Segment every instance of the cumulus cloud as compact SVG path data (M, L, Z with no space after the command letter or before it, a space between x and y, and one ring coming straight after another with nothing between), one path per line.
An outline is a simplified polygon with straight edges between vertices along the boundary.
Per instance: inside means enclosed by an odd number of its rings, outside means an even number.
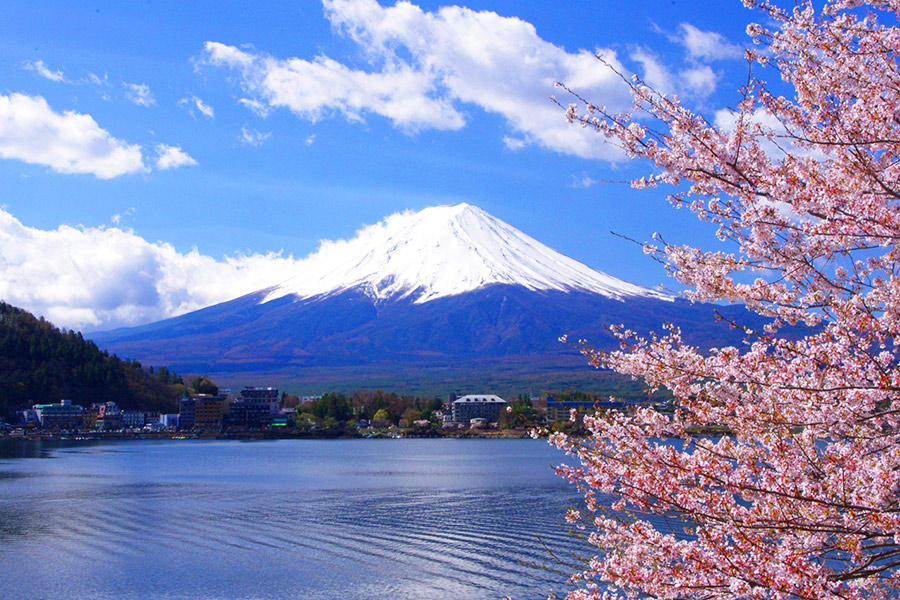
M656 55L644 48L638 48L632 52L631 58L642 65L644 71L643 76L644 80L656 89L665 93L675 93L688 97L702 99L708 98L715 92L720 76L708 64L712 62L743 57L743 50L741 46L732 43L719 33L702 30L688 23L681 23L678 27L677 32L669 33L657 28L657 32L664 35L668 40L683 47L685 51L686 67L679 69L664 65Z
M47 166L60 173L90 173L99 178L106 179L129 173L145 171L140 146L126 143L113 137L98 125L91 116L70 111L61 114L53 111L44 98L39 96L29 96L15 93L8 96L0 95L0 157L21 160L29 163Z
M148 85L144 84L140 84L122 83L126 91L126 96L130 101L139 106L149 107L154 106L156 102L152 94Z
M28 61L24 63L23 68L36 72L39 75L49 80L57 82L67 82L66 78L60 70L54 70L48 67L41 59L35 62Z
M311 58L281 58L212 41L206 43L202 63L237 70L246 96L242 102L263 117L272 108L286 108L310 122L336 114L356 123L374 115L390 120L396 128L412 133L425 129L456 130L466 126L465 104L502 116L513 134L506 137L567 154L616 160L622 157L617 149L603 144L596 134L567 124L556 106L548 102L557 81L563 81L589 98L600 98L611 111L629 108L629 94L621 79L589 51L569 52L540 38L533 25L520 19L454 6L429 13L406 1L385 8L375 0L324 0L325 13L335 29L356 42L370 68L357 70L324 55ZM621 72L626 72L613 51L600 50L606 61Z
M319 57L311 61L292 59L281 61L260 55L252 55L235 48L209 41L206 45L209 61L213 64L237 67L243 70L245 87L251 92L261 94L262 99L248 99L245 103L257 112L262 112L258 107L263 101L272 107L287 107L299 116L315 122L329 111L341 112L352 121L362 121L363 112L372 112L391 119L399 127L410 130L426 127L442 129L457 129L463 125L462 117L446 100L429 97L430 85L429 79L407 65L384 72L370 73L351 69L327 57Z
M162 170L186 166L194 166L198 164L196 160L186 153L178 146L171 146L159 143L156 147L158 157L156 161L157 168Z
M215 115L213 107L207 104L201 99L193 95L191 95L179 100L179 105L186 106L191 116L196 117L195 110L208 119L213 119Z
M280 253L237 255L217 259L203 255L195 249L187 253L179 253L169 244L148 242L131 231L117 228L61 227L54 230L41 230L25 226L5 210L0 209L0 299L27 309L67 328L98 330L138 324L178 315L281 283L300 261Z

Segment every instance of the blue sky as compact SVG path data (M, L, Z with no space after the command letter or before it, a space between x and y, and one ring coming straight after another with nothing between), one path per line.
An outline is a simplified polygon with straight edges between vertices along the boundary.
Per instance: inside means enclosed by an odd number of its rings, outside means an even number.
M609 230L643 240L658 230L669 240L712 244L711 231L665 203L664 190L636 191L616 182L647 172L648 166L627 161L595 135L565 123L561 109L548 102L560 79L611 110L628 108L625 87L592 55L599 52L626 73L637 73L664 91L675 92L712 120L737 99L736 90L746 79L746 24L758 17L735 0L614 3L480 0L457 4L355 0L252 2L42 2L6 0L0 8L0 296L65 326L89 331L156 320L282 282L299 259L314 251L322 239L342 238L397 211L469 201L567 255L620 278L651 287L667 281L661 268Z

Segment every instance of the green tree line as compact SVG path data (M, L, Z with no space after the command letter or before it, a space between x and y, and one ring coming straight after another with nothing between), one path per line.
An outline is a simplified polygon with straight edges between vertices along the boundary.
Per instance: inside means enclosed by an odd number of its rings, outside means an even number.
M54 403L66 398L86 406L92 403L114 401L122 408L177 412L177 402L185 390L181 378L167 368L145 369L138 361L124 360L99 349L92 341L84 339L81 333L57 328L53 324L22 309L0 301L0 416L12 417L16 411L38 403Z

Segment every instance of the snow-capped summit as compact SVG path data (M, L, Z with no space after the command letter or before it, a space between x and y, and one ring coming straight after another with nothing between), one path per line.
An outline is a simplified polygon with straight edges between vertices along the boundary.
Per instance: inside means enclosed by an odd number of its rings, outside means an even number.
M301 298L329 295L352 289L361 290L373 300L380 301L392 298L407 298L418 304L475 290L491 284L518 285L530 290L585 291L616 299L638 296L668 300L672 297L621 280L590 268L550 248L474 206L463 203L453 206L440 206L393 214L377 224L362 228L353 239L323 242L317 251L304 260L298 273L266 294L263 302L290 295Z
M636 286L591 269L547 247L475 207L463 204L396 214L362 230L351 240L323 243L286 283L160 322L92 335L101 348L151 364L164 364L179 371L213 374L234 382L250 379L300 383L319 390L325 381L349 388L402 389L403 381L416 388L481 388L485 382L506 381L511 391L530 381L540 386L568 386L585 375L586 363L578 351L558 341L561 335L586 340L605 350L619 347L605 325L620 323L643 334L666 322L678 323L685 339L700 346L737 344L742 334L727 326L728 321L762 326L760 319L750 321L742 307L699 305ZM724 323L717 323L718 313L728 314Z

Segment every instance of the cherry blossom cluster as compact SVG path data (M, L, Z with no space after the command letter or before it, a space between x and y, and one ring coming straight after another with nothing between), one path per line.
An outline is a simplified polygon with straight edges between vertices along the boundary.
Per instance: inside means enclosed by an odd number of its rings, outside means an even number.
M568 515L598 550L574 576L570 600L634 598L874 600L900 597L900 254L900 3L896 0L827 0L819 10L804 0L787 9L765 0L744 0L763 13L763 24L747 27L755 45L747 54L752 73L777 74L782 82L750 76L727 127L718 126L638 79L629 80L635 104L631 114L612 114L576 95L565 117L597 131L633 157L653 163L655 172L633 183L639 187L675 186L669 202L686 207L716 228L722 247L706 250L655 239L644 250L665 263L695 302L736 302L769 319L766 327L744 330L744 344L703 351L686 343L674 325L646 339L622 327L613 328L621 349L611 352L582 347L593 364L644 380L649 387L670 390L676 409L671 415L644 408L629 416L612 412L586 417L587 439L554 434L550 441L580 459L580 466L559 468L585 495L585 504ZM718 437L700 435L711 430L726 432Z

